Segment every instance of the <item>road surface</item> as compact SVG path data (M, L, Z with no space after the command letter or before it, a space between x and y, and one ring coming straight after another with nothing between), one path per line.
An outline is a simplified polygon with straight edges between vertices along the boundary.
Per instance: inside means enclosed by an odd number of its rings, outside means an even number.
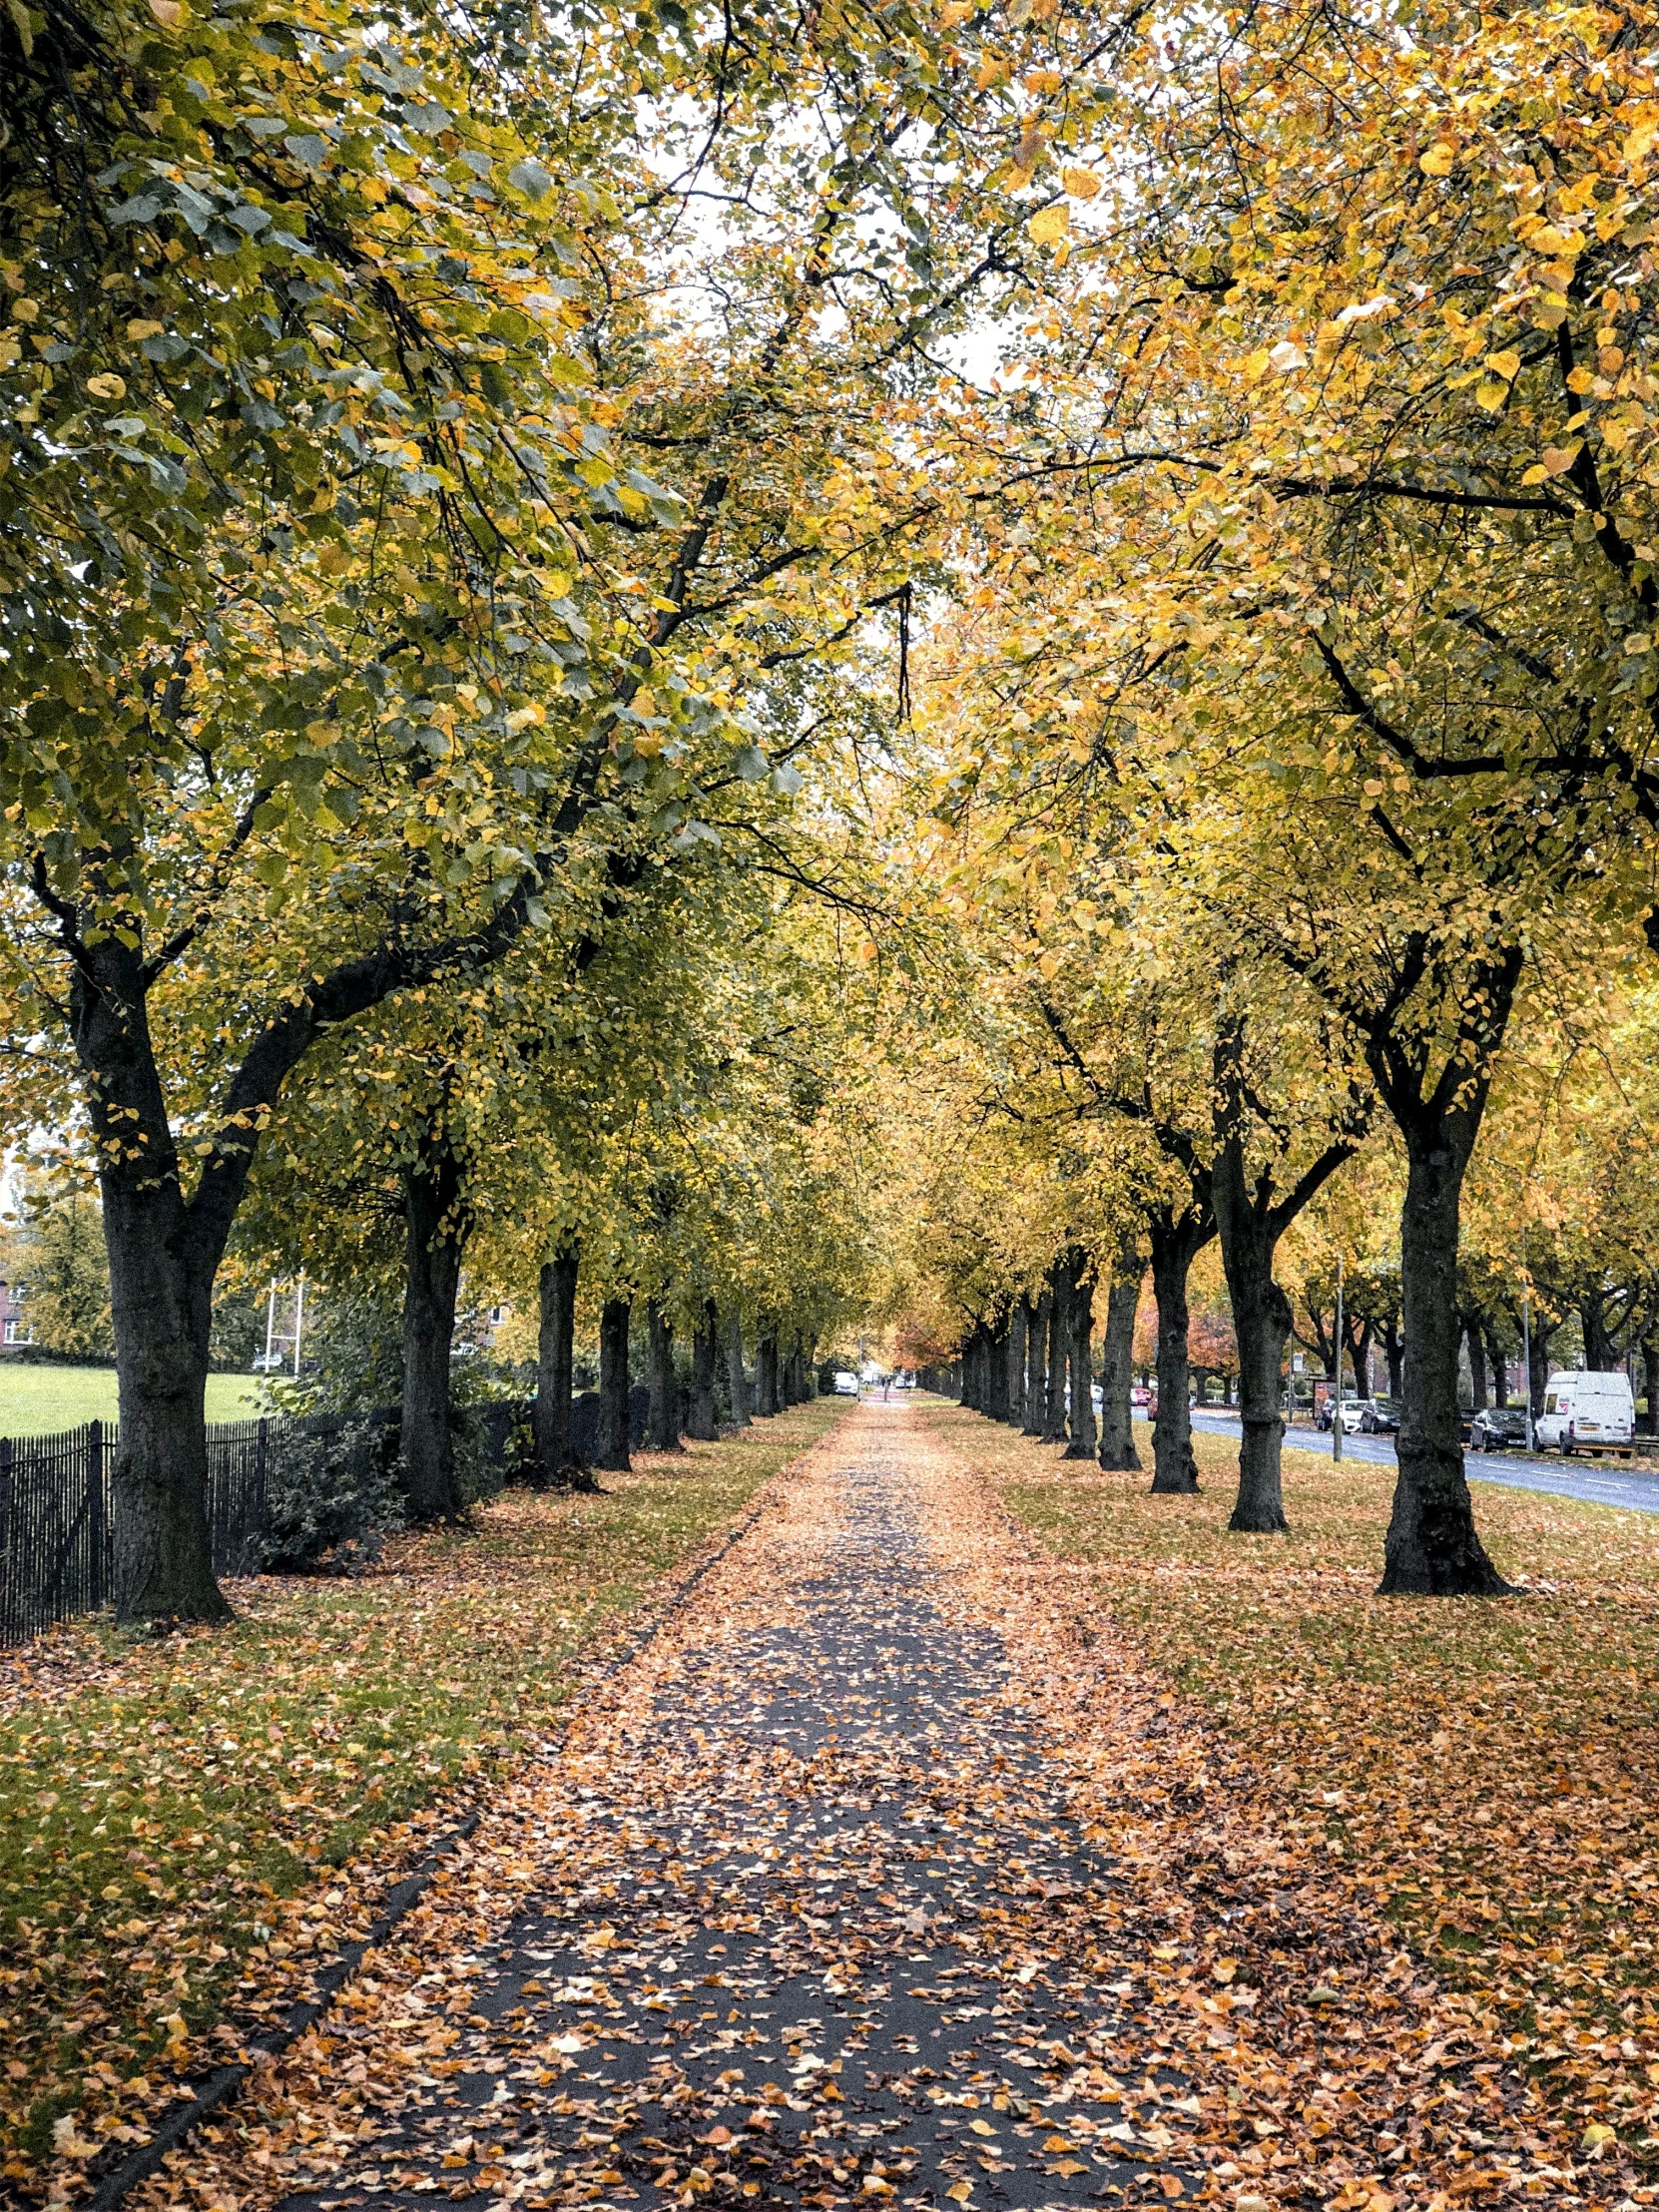
M1528 1458L1521 1454L1464 1453L1468 1479L1568 1496L1586 1502L1659 1514L1659 1471L1610 1462ZM1344 1457L1391 1466L1397 1463L1391 1437L1361 1434L1344 1437ZM1241 1428L1236 1414L1194 1410L1194 1426L1213 1433L1238 1437ZM1329 1434L1301 1427L1287 1431L1286 1447L1330 1454L1333 1445Z

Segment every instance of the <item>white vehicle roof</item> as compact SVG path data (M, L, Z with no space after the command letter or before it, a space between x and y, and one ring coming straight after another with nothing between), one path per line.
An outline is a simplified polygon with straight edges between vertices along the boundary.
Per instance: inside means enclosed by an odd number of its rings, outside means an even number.
M1630 1392L1629 1377L1621 1370L1609 1371L1563 1371L1549 1375L1546 1387L1557 1390L1575 1388L1597 1394L1625 1394Z

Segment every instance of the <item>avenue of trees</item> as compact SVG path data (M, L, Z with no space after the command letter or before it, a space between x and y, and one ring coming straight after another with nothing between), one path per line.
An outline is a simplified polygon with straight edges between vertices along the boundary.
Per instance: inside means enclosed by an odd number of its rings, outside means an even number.
M744 1328L768 1378L869 1301L877 1216L905 1215L889 1304L916 1346L964 1356L978 1401L1049 1433L1070 1373L1078 1454L1134 1459L1125 1395L1142 1270L1157 1292L1155 1486L1187 1492L1191 1270L1220 1261L1245 1427L1235 1528L1282 1529L1281 1377L1292 1334L1318 1342L1339 1257L1360 1283L1350 1352L1384 1360L1405 1403L1385 1590L1495 1592L1461 1469L1458 1362L1513 1350L1518 1295L1597 1358L1659 1343L1646 1145L1655 1004L1659 527L1653 379L1654 10L1485 12L1436 0L1348 20L1309 0L1153 17L1041 0L751 10L695 5L409 12L369 25L336 0L25 0L2 17L0 663L0 1107L9 1141L52 1139L99 1188L122 1418L115 1482L119 1609L129 1618L219 1615L206 1542L204 1392L224 1272L304 1263L395 1312L410 1510L456 1512L449 1354L463 1284L501 1284L539 1307L538 1454L556 1478L578 1309L614 1382L639 1304L660 1380L675 1342L693 1346L697 1423ZM1107 1388L1100 1435L1088 1407L1097 1320Z

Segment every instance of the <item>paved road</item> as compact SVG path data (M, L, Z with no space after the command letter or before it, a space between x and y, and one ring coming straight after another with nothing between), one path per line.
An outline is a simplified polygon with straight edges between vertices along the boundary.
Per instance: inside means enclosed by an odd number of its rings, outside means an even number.
M1541 1491L1594 1503L1659 1514L1659 1472L1605 1463L1526 1458L1520 1454L1465 1453L1465 1469L1470 1480ZM1344 1458L1389 1465L1397 1464L1392 1438L1361 1434L1344 1436ZM1332 1437L1307 1427L1287 1432L1287 1447L1331 1454ZM1210 1432L1238 1437L1241 1426L1236 1416L1210 1411L1194 1414L1194 1426Z
M792 1489L798 1533L709 1609L605 1769L575 1861L545 1866L531 1906L467 1962L477 1978L447 2058L356 2117L321 2104L307 2126L319 2179L282 2197L285 2212L430 2204L437 2190L464 2203L665 2207L705 2197L710 2212L957 2203L986 2212L1032 2212L1195 2192L1159 2110L1188 2087L1130 2015L1128 1988L1096 1950L1112 1868L1079 1834L1039 1731L1009 1699L1009 1661L1000 1637L963 1620L929 1538L929 1443L901 1406L864 1405L837 1430L812 1486ZM412 2033L388 1987L363 2016L364 2073Z

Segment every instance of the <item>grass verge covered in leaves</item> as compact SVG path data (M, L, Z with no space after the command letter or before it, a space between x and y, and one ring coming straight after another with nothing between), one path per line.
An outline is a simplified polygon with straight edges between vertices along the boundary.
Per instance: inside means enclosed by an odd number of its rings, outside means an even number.
M1659 2146L1659 1519L1522 1491L1475 1485L1476 1519L1500 1571L1526 1588L1502 1601L1377 1598L1393 1470L1286 1452L1287 1538L1239 1537L1226 1532L1238 1461L1226 1438L1194 1436L1204 1490L1197 1498L1151 1497L1147 1477L1083 1469L974 1415L941 1406L930 1415L1044 1546L1091 1571L1076 1598L1098 1600L1172 1682L1251 1759L1283 1835L1296 1838L1361 1911L1385 1916L1444 1984L1461 1991L1491 2046L1531 2069L1592 2152L1611 2127L1622 2149L1648 2164Z
M405 1860L422 1812L449 1811L550 1723L572 1688L571 1659L747 1504L761 1484L826 1431L843 1407L826 1398L682 1455L640 1459L632 1476L604 1476L609 1496L566 1498L511 1491L477 1514L474 1530L406 1536L389 1547L384 1569L357 1581L262 1580L232 1586L240 1617L230 1628L128 1643L103 1623L83 1623L0 1659L0 2050L4 2055L5 2177L27 2183L43 2151L86 2156L102 2134L131 2140L127 2120L153 2102L161 2080L206 2059L205 2032L262 1968L299 1951L331 1952L343 1893L326 1878L349 1861Z

